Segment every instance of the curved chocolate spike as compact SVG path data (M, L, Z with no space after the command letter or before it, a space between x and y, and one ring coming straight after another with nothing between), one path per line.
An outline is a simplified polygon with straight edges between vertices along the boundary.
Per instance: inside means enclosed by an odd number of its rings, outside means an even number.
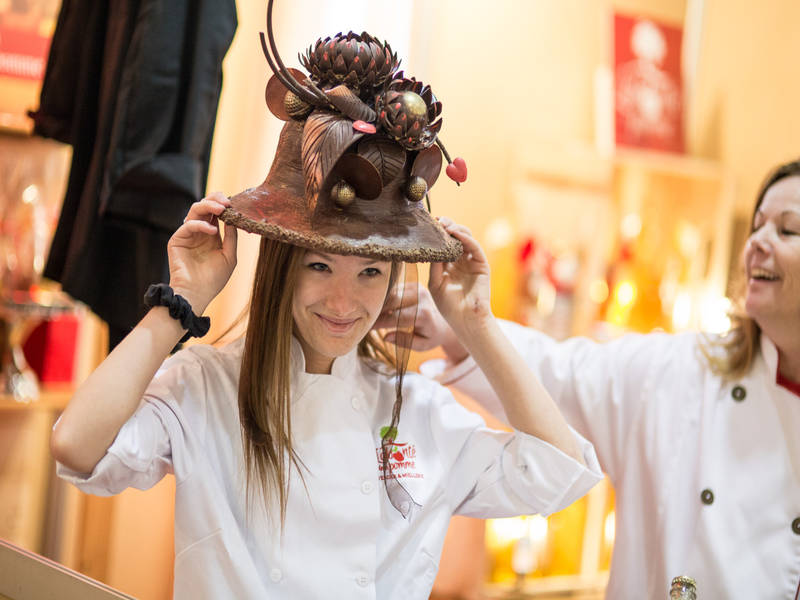
M260 37L263 51L269 65L274 74L278 79L286 88L294 93L304 100L315 105L319 103L318 99L307 90L301 87L294 79L290 79L277 67L270 54L266 44L266 40L263 32L261 32Z
M316 98L316 101L311 100L311 103L316 104L327 101L324 95L317 95L317 93L306 88L295 81L284 64L278 52L274 37L272 25L272 12L273 0L269 0L267 10L267 36L269 41L269 45L275 60L281 72L284 76L293 80L297 87L302 88L303 92L299 93L293 89L301 98L306 99L306 94Z
M448 164L452 163L452 160L444 145L441 141L438 136L437 136L435 140L436 143L442 151L446 160Z
M306 78L306 81L304 85L314 93L320 101L327 103L327 96L310 78Z
M298 95L302 99L314 105L319 105L322 103L327 103L327 99L321 94L316 94L320 90L313 91L300 84L292 75L283 63L277 50L272 29L272 12L273 0L269 0L267 10L267 37L269 41L269 47L274 57L272 57L267 47L263 32L260 35L263 51L271 68L285 86L291 91Z

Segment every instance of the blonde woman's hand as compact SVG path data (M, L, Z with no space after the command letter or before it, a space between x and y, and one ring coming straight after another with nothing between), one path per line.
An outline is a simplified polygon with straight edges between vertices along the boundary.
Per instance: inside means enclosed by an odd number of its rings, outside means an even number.
M466 358L468 354L458 340L450 326L438 310L429 290L417 282L400 284L390 291L382 313L373 327L382 330L384 341L416 351L424 352L439 347L443 349L448 360L455 364Z
M477 332L493 319L490 304L490 269L484 252L468 228L442 216L439 221L448 233L460 241L464 247L464 252L457 262L445 263L432 263L430 268L429 289L438 308L458 337L463 343L473 333Z
M187 299L196 314L201 314L210 302L220 291L228 281L236 265L237 229L226 223L224 239L221 238L218 216L230 205L230 201L223 193L215 192L192 205L184 222L171 237L167 246L170 274L170 284L174 291Z

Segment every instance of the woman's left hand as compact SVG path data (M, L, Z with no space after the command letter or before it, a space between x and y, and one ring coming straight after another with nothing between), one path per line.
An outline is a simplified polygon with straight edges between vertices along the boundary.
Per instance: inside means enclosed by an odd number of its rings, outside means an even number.
M459 337L468 335L484 325L493 318L490 303L490 269L485 254L468 228L442 216L439 221L446 231L461 242L464 247L464 252L458 261L449 263L432 263L430 269L429 288L432 296L439 310Z

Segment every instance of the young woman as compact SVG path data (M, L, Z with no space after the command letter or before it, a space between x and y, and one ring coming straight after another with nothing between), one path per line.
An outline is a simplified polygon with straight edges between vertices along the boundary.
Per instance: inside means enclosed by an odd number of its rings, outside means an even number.
M420 202L438 174L442 155L435 143L440 106L426 86L392 75L397 61L388 48L369 36L349 34L322 41L310 52L312 79L302 79L278 65L279 83L267 87L269 106L287 119L270 173L263 185L228 199L217 193L195 204L169 243L170 287L153 287L146 297L153 308L78 390L53 431L52 446L61 474L89 493L114 494L129 486L148 489L167 473L175 474L175 597L180 598L428 598L451 514L491 517L559 510L585 493L601 477L591 445L569 429L554 405L501 333L489 310L489 275L485 256L466 228L451 224L444 230ZM371 331L404 262L431 262L430 290L441 311L488 374L515 431L491 431L438 384L405 372L405 365L382 346ZM185 332L203 333L197 317L228 280L235 264L236 225L263 235L245 337L221 348L195 345L163 361ZM327 80L331 56L372 67L329 75L349 82L344 89ZM378 93L378 109L370 113L357 103ZM226 221L224 240L220 237L219 220Z

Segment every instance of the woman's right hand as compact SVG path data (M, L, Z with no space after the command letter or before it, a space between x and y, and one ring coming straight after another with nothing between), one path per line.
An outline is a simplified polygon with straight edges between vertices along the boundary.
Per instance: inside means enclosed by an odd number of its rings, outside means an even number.
M201 314L214 297L218 294L230 278L237 261L237 229L233 226L225 223L225 237L221 239L218 217L230 204L230 200L222 193L215 192L191 206L183 225L177 229L170 239L167 246L170 275L170 285L176 293L187 299L196 314Z

